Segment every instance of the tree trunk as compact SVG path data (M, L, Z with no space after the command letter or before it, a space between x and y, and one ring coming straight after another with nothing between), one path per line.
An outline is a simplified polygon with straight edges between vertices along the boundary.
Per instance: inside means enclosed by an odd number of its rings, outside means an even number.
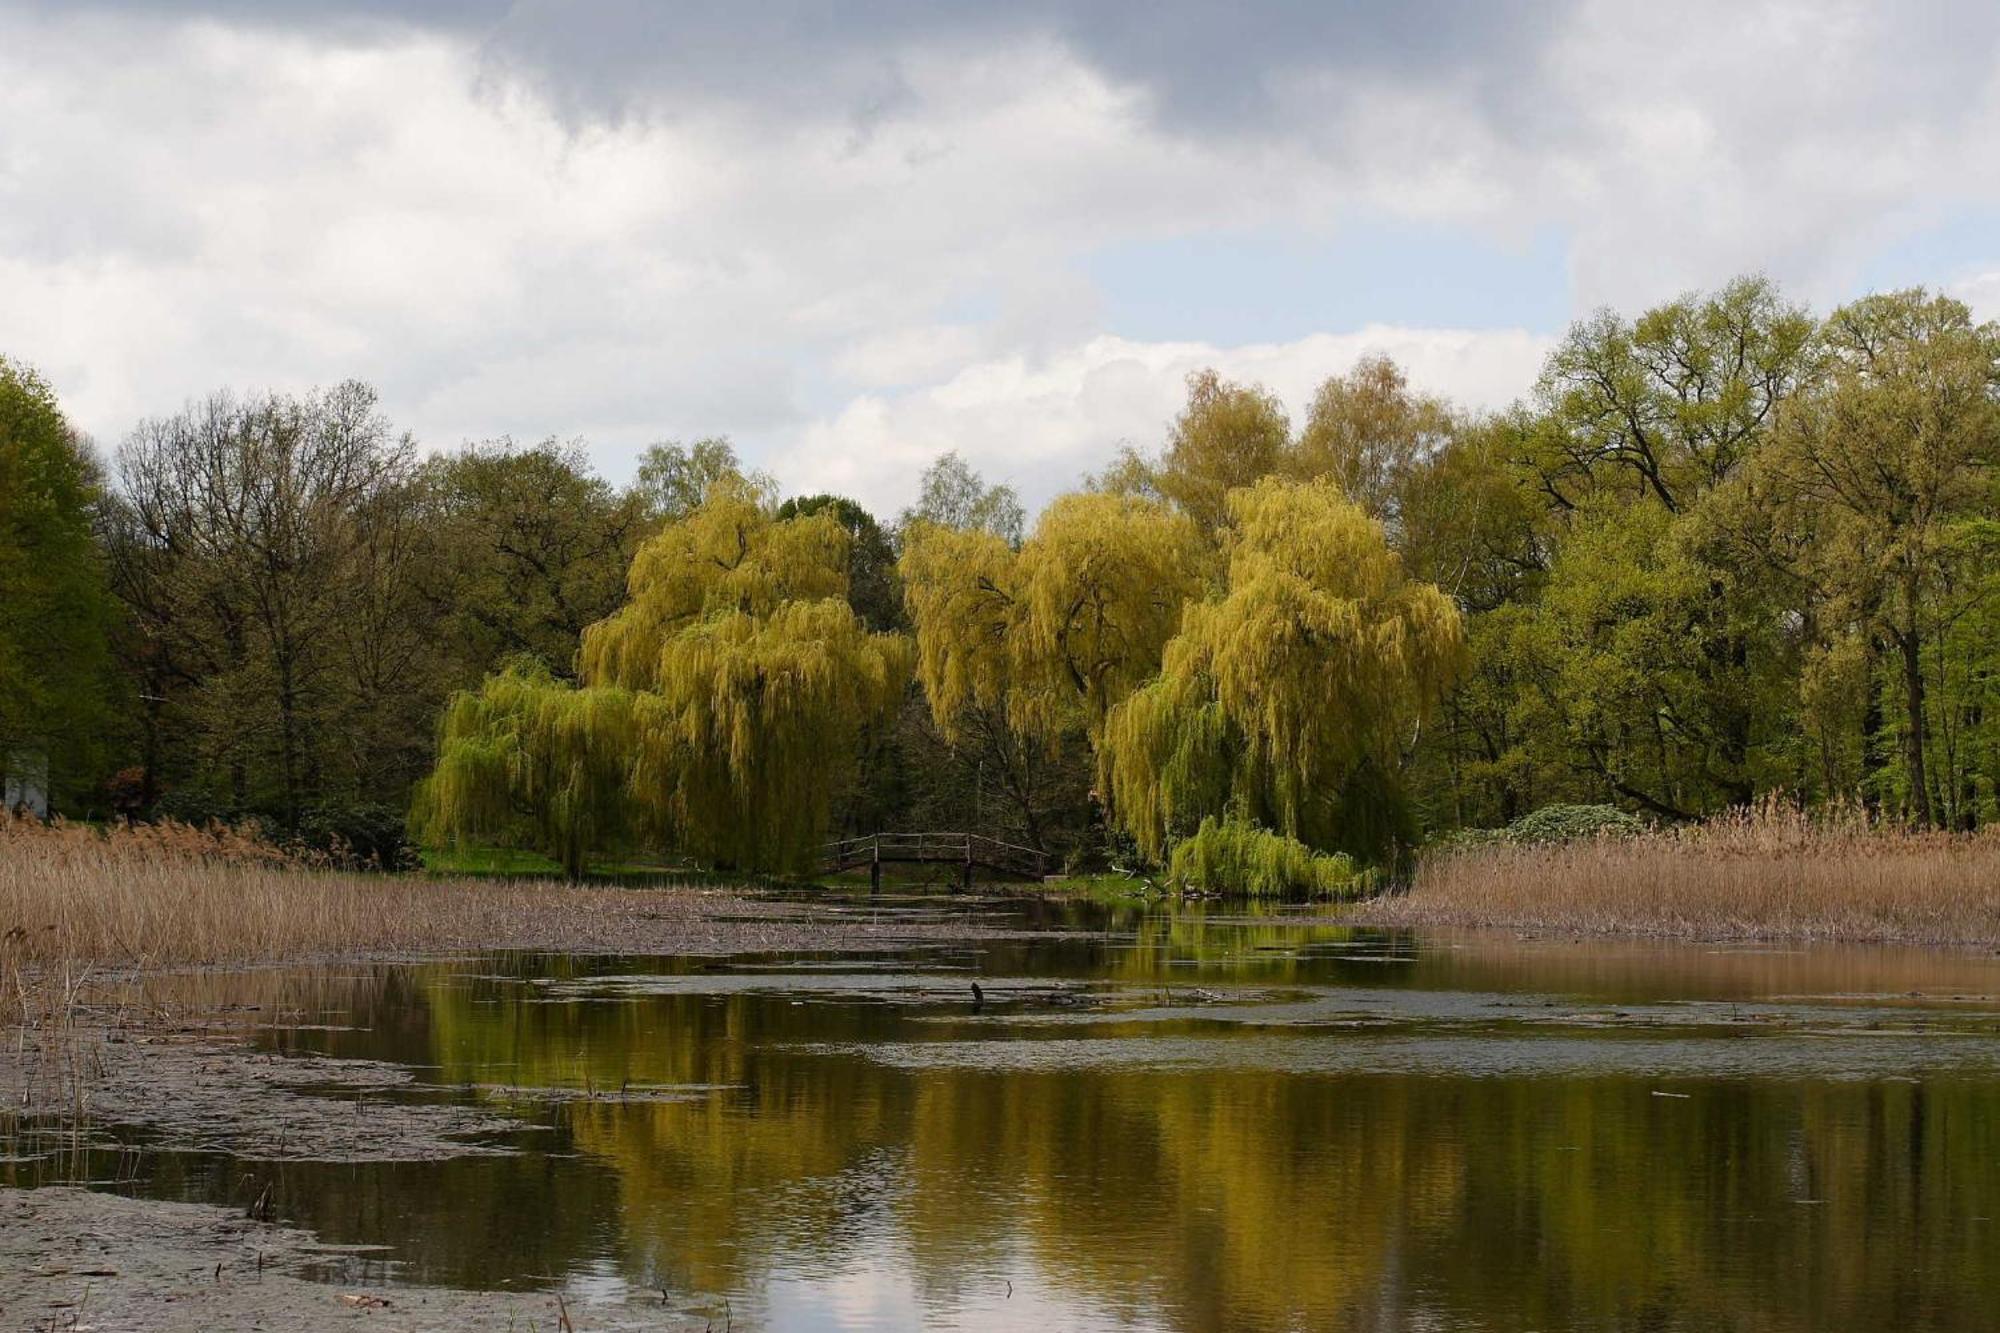
M1926 762L1925 729L1925 685L1921 665L1921 640L1912 622L1896 635L1902 659L1906 707L1905 748L1906 776L1911 798L1913 818L1920 828L1932 827L1933 818Z
M1878 744L1884 722L1881 676L1878 669L1883 647L1879 637L1871 633L1864 665L1864 704L1861 723L1859 786L1864 807L1871 819L1880 816L1882 802L1882 772L1885 767Z

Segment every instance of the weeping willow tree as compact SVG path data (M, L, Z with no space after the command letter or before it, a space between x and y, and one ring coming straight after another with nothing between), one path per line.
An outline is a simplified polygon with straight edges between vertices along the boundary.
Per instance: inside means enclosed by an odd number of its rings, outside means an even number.
M908 640L867 631L846 602L847 534L827 513L776 520L750 485L726 478L688 517L662 530L635 557L625 606L584 632L576 687L527 666L513 666L452 701L443 719L438 766L419 792L415 822L430 841L514 837L556 856L574 876L592 849L623 838L682 849L719 866L760 870L803 869L824 831L833 790L850 774L864 730L887 720L910 674Z
M1018 552L993 533L921 524L911 533L901 567L917 645L917 672L940 730L951 739L969 706L998 710L1021 735L1049 742L1080 727L1095 744L1112 707L1156 672L1162 647L1179 625L1183 605L1201 591L1208 573L1209 549L1194 522L1155 501L1131 495L1071 494L1054 501Z
M1320 849L1351 845L1377 787L1391 781L1401 750L1453 675L1462 652L1461 618L1451 600L1435 586L1408 578L1378 525L1328 481L1300 483L1272 478L1228 493L1227 584L1216 596L1187 607L1178 634L1165 645L1159 675L1109 710L1100 751L1100 784L1118 820L1155 861L1208 817L1229 814Z

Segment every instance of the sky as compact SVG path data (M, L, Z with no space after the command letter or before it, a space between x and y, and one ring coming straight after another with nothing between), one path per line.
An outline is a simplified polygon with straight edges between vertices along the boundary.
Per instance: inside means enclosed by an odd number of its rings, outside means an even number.
M1372 351L1394 356L1418 386L1479 410L1523 396L1566 325L1605 304L1628 312L1758 271L1820 310L1870 291L1923 284L2000 314L2000 5L1966 2L1839 3L1361 0L1017 0L995 3L560 0L0 0L0 354L39 367L99 448L215 389L295 391L358 376L429 450L500 436L582 438L605 475L623 481L648 442L723 434L792 492L844 491L887 516L911 500L920 468L948 448L1038 506L1128 445L1158 446L1199 367L1264 384L1300 413L1318 382Z

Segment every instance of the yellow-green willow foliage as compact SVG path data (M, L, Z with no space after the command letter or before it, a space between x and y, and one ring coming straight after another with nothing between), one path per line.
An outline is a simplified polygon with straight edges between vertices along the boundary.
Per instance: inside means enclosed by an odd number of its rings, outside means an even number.
M1203 818L1195 833L1174 846L1168 866L1169 877L1196 888L1257 897L1284 898L1347 896L1360 891L1368 882L1346 855L1318 853L1292 838L1264 829L1232 816L1219 819L1213 815Z
M1378 525L1326 480L1305 483L1268 479L1228 494L1228 577L1221 595L1187 607L1179 634L1166 645L1159 677L1111 709L1100 754L1101 783L1116 817L1155 860L1203 818L1231 810L1316 848L1337 842L1340 798L1357 772L1371 767L1386 773L1457 669L1464 639L1458 610L1437 587L1408 578Z
M1054 501L1018 552L990 533L921 525L911 534L901 568L917 643L917 670L941 732L952 738L967 707L999 710L1021 734L1049 741L1077 726L1095 740L1111 707L1156 672L1161 649L1178 627L1183 605L1201 591L1211 556L1194 522L1157 502L1131 495L1071 494Z
M524 832L533 845L558 860L573 877L581 871L588 851L627 829L629 759L637 720L634 695L617 689L580 689L557 679L536 660L522 657L487 679L478 690L455 694L442 717L438 765L417 790L412 821L418 836L433 842L500 839Z
M892 713L910 673L909 641L867 631L846 602L846 532L825 513L777 521L747 486L723 483L699 508L649 541L634 560L626 605L583 635L578 689L518 668L494 677L477 693L458 696L445 716L438 767L419 797L419 830L433 839L498 836L522 828L575 873L587 849L622 835L675 845L713 863L744 869L803 869L823 834L832 793L851 771L863 732Z

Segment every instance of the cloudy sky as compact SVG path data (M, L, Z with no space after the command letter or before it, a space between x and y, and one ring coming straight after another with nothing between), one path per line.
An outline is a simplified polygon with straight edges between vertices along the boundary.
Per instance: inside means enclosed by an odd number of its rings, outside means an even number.
M1628 308L1759 270L1817 306L1877 288L1927 283L2000 317L2000 13L1992 3L1657 3L1064 0L920 4L912 0L416 0L0 0L0 353L40 366L100 445L198 393L367 379L428 448L499 435L585 437L605 473L622 480L646 442L723 433L793 490L846 490L887 513L908 500L919 466L950 446L1039 502L1126 443L1156 444L1193 368L1212 363L1301 405L1316 382L1370 349L1394 354L1421 384L1472 405L1502 405L1527 388L1553 335L1598 304Z

